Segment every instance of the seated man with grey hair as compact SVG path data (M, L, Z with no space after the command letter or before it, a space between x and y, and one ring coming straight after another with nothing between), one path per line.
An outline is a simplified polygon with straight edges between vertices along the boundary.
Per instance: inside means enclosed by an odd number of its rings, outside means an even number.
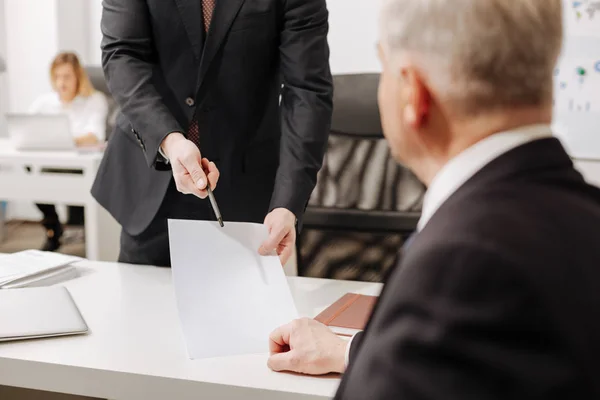
M336 399L458 400L467 399L600 399L600 190L586 183L551 130L553 71L562 43L562 2L558 0L385 0L381 11L380 56L383 67L379 95L384 132L396 159L410 167L428 187L418 231L390 275L365 331L348 342L335 336L327 327L309 319L297 320L275 330L270 337L271 355L267 364L274 370L316 374L345 371Z

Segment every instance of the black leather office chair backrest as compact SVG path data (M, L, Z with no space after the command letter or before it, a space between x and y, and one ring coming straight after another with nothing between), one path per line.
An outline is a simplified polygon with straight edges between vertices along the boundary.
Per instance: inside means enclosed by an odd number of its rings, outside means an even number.
M396 163L383 136L377 99L379 80L379 74L334 75L334 106L331 130L324 165L319 174L317 186L308 205L320 207L366 210L397 211L420 211L422 197L424 192L423 186L410 171Z
M424 191L424 187L410 171L396 162L391 155L389 147L383 136L377 99L379 74L334 75L334 108L330 135L323 167L319 173L316 188L312 195L304 217L304 228L297 241L299 249L299 270L302 275L342 279L381 280L386 270L394 264L403 239L415 229L419 217Z
M116 118L118 113L118 107L111 95L106 82L102 68L98 66L92 66L84 68L89 77L91 82L95 89L103 93L106 97L108 102L109 110L107 120L106 134L106 138L108 139L113 130L116 122Z
M339 75L334 76L334 110L332 118L332 122L331 133L335 135L351 135L360 138L383 138L379 111L377 99L377 94L379 82L379 73L365 74Z

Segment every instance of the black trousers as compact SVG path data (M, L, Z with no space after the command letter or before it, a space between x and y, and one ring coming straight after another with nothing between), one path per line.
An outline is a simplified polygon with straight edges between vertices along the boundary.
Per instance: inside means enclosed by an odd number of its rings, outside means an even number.
M147 229L139 235L133 236L122 230L120 241L120 252L118 262L125 263L170 267L171 263L170 258L167 219L215 220L210 203L208 199L200 199L192 195L185 195L178 192L173 180L169 187L157 214Z
M37 208L42 212L43 216L43 222L44 226L51 227L60 224L58 215L56 211L56 207L51 204L36 204ZM67 225L84 225L84 208L80 206L68 206L68 218Z

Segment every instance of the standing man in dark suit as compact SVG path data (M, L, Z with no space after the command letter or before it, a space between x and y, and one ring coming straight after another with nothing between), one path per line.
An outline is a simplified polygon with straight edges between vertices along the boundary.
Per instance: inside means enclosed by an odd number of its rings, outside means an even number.
M324 0L104 0L102 22L103 66L110 90L122 110L92 190L94 196L122 225L120 262L170 266L166 218L214 219L205 189L208 181L213 189L225 221L264 222L271 234L259 251L265 254L277 250L284 264L293 252L297 226L314 187L326 146L332 108L332 87L327 39L328 14Z
M560 0L385 0L381 18L380 54L383 66L379 96L383 125L393 155L412 169L428 187L416 235L387 281L366 330L354 337L350 344L334 335L327 327L313 320L299 320L276 330L271 336L270 368L314 374L345 371L336 399L465 400L600 399L599 363L600 347L600 190L586 183L551 130L553 72L562 44L562 5Z

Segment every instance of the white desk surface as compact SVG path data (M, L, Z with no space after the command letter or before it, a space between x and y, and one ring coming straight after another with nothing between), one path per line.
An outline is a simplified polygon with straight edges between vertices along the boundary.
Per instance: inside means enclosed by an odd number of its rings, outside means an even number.
M87 160L100 161L103 156L103 151L24 151L16 150L12 145L10 139L0 138L0 157L4 159L15 159L31 162L27 160L37 161L41 160L52 161L78 161Z
M82 276L66 283L90 328L90 334L83 336L36 340L0 344L0 385L12 386L112 399L150 400L155 399L300 399L329 398L334 394L339 382L339 376L311 377L273 372L266 367L267 354L192 361L188 359L179 324L171 282L170 270L161 268L85 261L78 265ZM311 318L348 291L377 295L381 289L381 284L291 277L289 283L300 314Z

